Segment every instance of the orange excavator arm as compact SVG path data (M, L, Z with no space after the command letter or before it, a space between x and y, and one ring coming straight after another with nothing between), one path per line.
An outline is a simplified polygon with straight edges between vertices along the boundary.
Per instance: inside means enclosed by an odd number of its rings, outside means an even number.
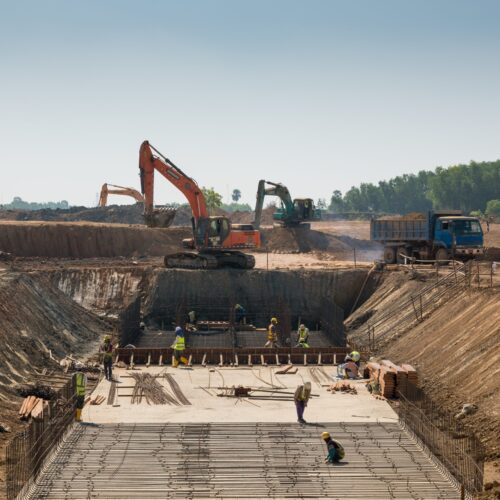
M139 164L141 180L141 189L144 196L144 212L147 217L152 215L154 211L154 172L157 171L184 194L191 208L195 221L208 216L208 212L205 198L202 191L199 187L195 180L186 175L183 171L146 141L144 141L140 148L140 153Z
M106 183L104 183L101 189L99 201L99 207L103 207L107 206L108 195L111 194L130 196L140 203L144 202L144 198L139 191L135 189ZM109 189L109 185L110 186L115 189Z

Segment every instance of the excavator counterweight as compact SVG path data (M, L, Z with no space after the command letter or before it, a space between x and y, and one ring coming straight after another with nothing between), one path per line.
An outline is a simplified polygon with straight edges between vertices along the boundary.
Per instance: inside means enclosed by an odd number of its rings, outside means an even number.
M141 144L139 163L142 192L144 196L144 216L148 226L158 226L160 214L154 206L154 173L158 172L182 192L189 203L192 213L192 220L193 238L183 242L183 246L197 251L180 252L165 256L164 262L166 267L194 269L213 269L223 267L233 267L243 269L252 269L255 265L255 257L240 250L247 249L254 249L260 247L260 233L251 225L233 225L227 217L217 216L210 216L203 191L199 187L195 180L187 175L177 166L146 141Z

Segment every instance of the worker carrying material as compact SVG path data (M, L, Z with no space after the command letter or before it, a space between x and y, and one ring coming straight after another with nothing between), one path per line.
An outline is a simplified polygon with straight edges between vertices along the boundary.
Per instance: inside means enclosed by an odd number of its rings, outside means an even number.
M339 442L332 439L330 433L325 431L321 435L322 439L324 440L327 447L327 451L328 453L325 459L325 463L336 463L340 461L345 456L345 452L343 446Z
M306 381L303 385L299 385L296 389L294 395L294 400L296 407L298 422L304 425L306 422L303 417L304 411L306 407L311 396L311 383Z
M246 324L246 313L247 315L245 308L239 304L236 304L234 308L235 312L235 320L237 324Z
M266 341L265 347L271 347L269 348L278 347L277 338L277 326L278 322L277 318L273 317L271 320L269 327L268 325L267 343Z
M108 381L112 381L112 360L113 346L111 342L111 338L108 334L104 337L104 341L101 345L99 351L101 353L104 369L105 376Z
M185 365L189 364L187 358L183 355L185 348L185 338L184 333L181 327L177 326L175 330L176 335L175 340L171 347L174 349L174 354L173 367L177 368L180 362L181 362Z
M86 386L87 378L84 372L78 371L73 375L74 388L75 386L76 404L75 419L77 422L81 422L81 416L82 410L84 406L86 393Z
M309 336L309 329L303 324L301 324L298 330L297 335L297 343L295 347L309 348L308 340Z

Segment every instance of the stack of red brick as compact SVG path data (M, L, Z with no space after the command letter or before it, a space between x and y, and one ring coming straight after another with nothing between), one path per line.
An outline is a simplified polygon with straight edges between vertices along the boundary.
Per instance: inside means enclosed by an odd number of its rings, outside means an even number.
M389 360L382 360L380 363L368 362L365 368L364 373L365 378L370 378L371 381L378 384L381 395L387 398L391 398L396 397L398 392L405 394L407 390L408 383L418 385L418 378L416 370L410 365L406 364L399 366L393 363Z

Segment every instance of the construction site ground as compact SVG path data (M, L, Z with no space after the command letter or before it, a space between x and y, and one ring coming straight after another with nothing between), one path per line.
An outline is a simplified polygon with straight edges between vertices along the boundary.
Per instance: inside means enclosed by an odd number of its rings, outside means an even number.
M104 395L108 403L97 406L87 405L82 413L85 423L75 427L37 481L28 498L178 498L305 498L450 498L459 499L460 493L442 470L398 424L398 418L387 402L376 399L368 393L362 381L352 382L358 394L332 393L326 390L336 372L335 367L300 367L296 374L279 376L273 367L243 368L221 368L195 366L191 368L141 367L132 370L116 369L117 391L109 401L110 382L103 380L94 393ZM166 405L149 404L143 399L138 405L131 402L134 373L151 373L177 403ZM306 410L307 425L297 425L292 393L299 384L314 377L320 381L311 383L313 396ZM346 447L346 458L338 465L328 465L323 462L326 450L320 434L327 430ZM240 398L218 396L234 386L259 388L268 392L254 393L256 397ZM184 397L184 405L165 376L174 378ZM264 400L265 397L284 397L287 391L289 400Z
M34 381L43 370L56 373L62 371L57 361L67 354L83 360L96 350L99 341L111 325L101 315L115 317L125 291L109 297L110 290L122 286L130 292L150 285L143 277L149 270L162 268L162 254L180 249L179 240L189 236L189 229L184 227L155 230L130 225L77 222L62 223L1 221L0 226L0 250L13 253L13 261L0 261L0 339L5 347L0 354L0 423L10 428L10 432L0 432L0 490L4 478L3 449L10 436L26 424L18 419L17 412L22 401L13 388L27 381ZM425 389L443 409L457 413L465 403L474 403L478 410L462 420L479 435L487 450L486 481L500 480L498 417L499 412L498 371L500 335L500 297L497 273L493 288L484 287L464 289L451 298L437 301L436 307L420 322L405 327L395 312L389 324L394 326L394 334L375 355L415 365ZM256 253L257 269L318 271L353 268L356 248L356 267L368 270L381 249L369 241L369 221L331 221L312 224L312 232L287 233L264 227L264 242L268 231L267 248ZM350 335L361 337L368 320L372 321L428 285L435 276L434 269L413 271L392 266L381 274L375 291L356 311L347 323ZM337 430L341 418L351 415L369 415L362 403L367 397L362 387L356 395L325 395L321 400L332 404L332 416L316 415L313 400L306 414L312 421L333 423ZM196 387L207 383L207 372L216 381L219 374L197 367L194 371L179 369L174 374L182 383L187 376L186 391L194 404L222 404L221 400ZM105 405L90 407L90 420L103 414L96 432L116 433L120 427L106 416L125 409ZM491 224L485 241L493 260L500 260L500 224ZM85 289L77 280L99 273L110 274L107 288L95 281L92 299L83 296ZM241 401L224 413L225 417L247 411L260 413L263 409ZM397 425L388 405L372 398L368 403L388 417L385 425ZM294 406L287 403L274 424L279 426L294 421ZM162 410L172 414L172 432L176 432L188 423L173 418L186 410L181 407L167 407ZM72 439L92 439L92 427L74 431ZM307 426L306 448L321 445L314 442L317 429ZM130 413L144 410L144 415L158 410L143 404L134 406ZM240 369L243 381L252 376L252 386L257 380L250 370ZM349 426L366 425L357 417L350 417ZM118 476L127 469L120 469L121 454L115 467ZM217 430L221 422L217 416L210 420ZM359 404L359 411L349 405L349 398ZM259 422L272 422L258 419L245 422L255 426ZM204 414L207 418L218 411L206 409ZM106 394L105 381L96 389ZM160 427L155 427L154 434L163 435ZM220 370L224 377L229 370ZM147 420L153 426L160 424Z

